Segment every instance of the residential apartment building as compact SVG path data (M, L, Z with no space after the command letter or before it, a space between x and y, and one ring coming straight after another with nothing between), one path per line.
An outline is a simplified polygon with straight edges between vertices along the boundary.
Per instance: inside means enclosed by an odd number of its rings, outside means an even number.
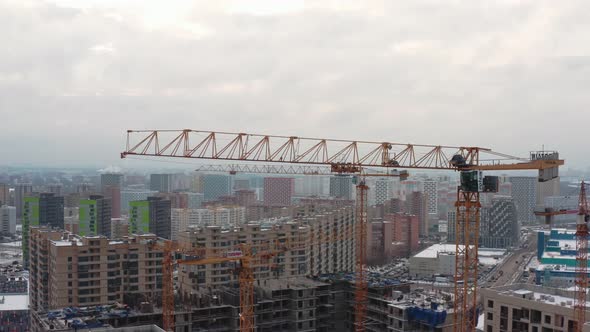
M162 284L161 278L163 253L151 244L157 238L153 235L137 235L113 241L101 236L85 237L49 229L34 227L31 231L31 259L30 264L31 306L33 310L43 311L72 306L83 306L100 305L117 302L136 305L143 301L155 300L161 294Z
M112 211L111 206L112 200L101 195L90 195L89 199L84 199L80 201L79 208L78 234L82 236L97 235L103 235L107 237L111 237L111 213Z
M0 183L0 206L3 205L8 205L12 206L12 205L10 201L10 190L9 192L10 187L9 185L4 183Z
M544 287L527 284L514 284L506 286L491 288L484 288L480 289L484 312L484 332L528 331L574 331L575 322L573 305L575 296L574 292L556 288ZM590 311L586 311L586 316L590 317Z
M246 207L233 206L235 207L212 207L204 209L172 209L171 224L171 240L178 240L178 233L186 231L189 227L198 226L215 226L213 225L229 227L232 226L236 227L246 222Z
M171 202L160 197L148 197L148 199L143 201L134 201L130 202L129 222L129 234L142 234L151 233L163 238L170 239L171 237Z
M264 204L267 206L288 206L292 204L292 198L294 191L294 178L265 177L264 180Z
M16 207L5 205L0 205L0 233L4 235L14 235L16 231Z
M123 214L128 214L130 205L130 202L135 201L140 201L147 200L148 197L157 195L158 193L157 191L145 190L123 190L121 193L121 209Z
M538 181L536 177L526 177L522 176L520 177L511 177L509 178L511 185L511 192L515 202L518 221L522 223L533 223L537 220L534 215L535 205L536 207L537 181Z
M60 196L56 196L52 193L41 193L34 196L29 196L24 198L22 228L23 240L22 238L23 258L23 264L26 268L28 266L29 254L28 250L29 244L29 227L44 225L64 229L64 198Z
M171 192L172 190L173 175L171 174L151 174L150 177L150 190L160 192Z
M517 217L516 209L513 198L508 196L493 196L490 208L481 208L481 216L480 237L479 242L481 246L492 248L505 248L518 246L520 237L520 226Z
M352 176L346 175L336 175L330 177L329 193L331 197L336 197L346 199L353 199L354 190L353 187L353 180Z
M202 176L204 199L205 201L209 201L216 200L222 196L227 196L231 194L232 182L230 177L226 175L207 174Z
M106 173L101 175L101 191L106 198L110 198L111 201L110 206L110 216L113 218L121 218L121 189L123 182L123 175L115 173Z
M21 220L23 217L24 198L29 195L33 192L33 189L32 184L17 184L14 188L14 205L16 208L17 220Z
M214 226L191 228L187 231L179 233L178 240L182 247L196 250L196 248L214 248L204 256L215 257L241 254L241 244L248 244L253 253L260 253L259 257L254 257L251 265L257 280L342 272L352 272L354 268L354 239L353 232L354 216L352 208L344 208L338 210L295 220L288 218L271 223L250 223L237 227L226 228ZM179 281L183 290L186 294L205 286L214 287L226 286L238 279L235 273L236 263L228 263L183 266L179 267ZM263 252L275 252L270 260L261 258Z

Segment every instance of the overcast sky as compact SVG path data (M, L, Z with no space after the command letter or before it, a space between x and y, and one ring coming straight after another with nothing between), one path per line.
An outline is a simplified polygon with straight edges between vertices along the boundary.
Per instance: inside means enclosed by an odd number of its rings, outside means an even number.
M118 158L125 145L125 129L183 128L433 144L482 146L514 155L528 156L528 151L544 148L559 150L569 167L584 168L590 163L587 135L590 122L589 95L590 67L590 1L572 1L354 1L206 1L88 0L50 1L0 0L0 129L0 165L27 164L58 166L125 165Z

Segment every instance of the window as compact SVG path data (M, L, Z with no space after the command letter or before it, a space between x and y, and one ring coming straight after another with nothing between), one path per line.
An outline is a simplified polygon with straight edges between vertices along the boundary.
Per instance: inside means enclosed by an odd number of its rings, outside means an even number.
M489 312L487 314L487 319L489 320L493 320L493 313Z
M488 300L487 303L488 308L493 308L494 306L494 302L492 300Z
M547 324L551 324L551 316L549 315L545 315L544 323L545 322Z
M486 332L494 332L493 330L493 326L491 325L487 325L487 327Z

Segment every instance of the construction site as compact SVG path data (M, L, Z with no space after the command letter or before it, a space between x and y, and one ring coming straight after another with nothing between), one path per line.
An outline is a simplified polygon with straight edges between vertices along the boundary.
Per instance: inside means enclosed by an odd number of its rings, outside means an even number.
M538 186L541 191L551 192L559 182L558 168L564 163L556 152L534 152L528 158L516 157L479 147L450 147L435 145L418 145L383 142L350 141L236 133L205 132L192 130L166 131L140 131L128 130L126 148L121 157L131 156L202 159L239 162L259 162L323 167L333 174L349 174L357 176L356 197L353 227L347 231L354 237L354 268L349 281L345 280L341 297L347 299L346 305L338 307L338 303L322 300L320 294L337 291L328 289L341 284L332 280L322 280L290 282L283 278L279 281L256 280L255 261L266 260L277 263L285 253L303 248L298 240L279 239L275 243L238 241L233 251L200 245L165 242L161 246L164 252L162 301L164 329L183 331L175 305L174 265L234 264L238 282L232 307L240 309L230 319L239 331L272 330L327 330L382 331L391 330L408 331L418 329L413 325L428 321L428 329L455 331L475 331L482 307L478 293L478 243L480 216L480 193L498 192L498 177L484 176L483 171L538 170ZM390 170L405 169L449 170L460 173L460 184L456 192L455 251L455 270L453 274L453 293L435 297L409 293L395 293L390 289L376 296L367 267L367 194L370 189L364 179L375 175L371 169L385 169L379 176L387 176ZM283 294L285 290L290 298L284 304L291 303L289 320L266 324L269 318L282 317L280 310L262 314L263 308L275 307L273 294ZM190 288L191 306L195 297L221 305L226 295L201 295L199 286ZM292 294L309 297L306 303L292 298ZM577 327L580 332L585 321L578 313L579 318ZM332 309L320 310L316 303L323 303ZM194 278L200 274L197 268L190 276ZM334 312L331 322L325 315ZM226 323L210 327L222 329ZM335 237L331 240L337 243L342 239ZM180 254L182 258L175 262L175 257ZM401 176L397 171L390 176ZM338 297L334 294L327 297L333 299ZM325 285L315 283L331 281ZM334 317L345 317L343 321Z

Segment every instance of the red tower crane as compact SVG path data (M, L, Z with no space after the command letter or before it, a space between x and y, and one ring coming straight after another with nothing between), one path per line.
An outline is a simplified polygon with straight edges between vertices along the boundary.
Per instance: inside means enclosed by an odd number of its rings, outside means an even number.
M575 297L574 310L574 317L576 321L576 332L581 332L586 321L588 282L588 238L589 234L588 225L590 214L586 193L585 183L583 180L581 183L579 198L579 208L575 234L576 242L576 250L577 254L576 259Z
M556 152L532 152L529 158L521 158L495 152L487 148L464 146L421 145L386 142L313 138L205 131L185 129L181 130L128 130L126 150L120 154L122 158L137 155L141 156L202 159L219 161L279 163L285 164L329 166L332 173L360 174L364 168L453 170L461 173L461 186L457 189L456 253L454 331L467 332L475 331L477 323L477 278L480 193L484 186L480 171L539 170L539 181L549 181L557 178L558 167L564 164ZM355 331L364 331L366 323L366 282L364 270L366 250L356 251L356 278ZM366 241L363 237L366 233L366 187L360 186L361 197L357 197L357 244Z

